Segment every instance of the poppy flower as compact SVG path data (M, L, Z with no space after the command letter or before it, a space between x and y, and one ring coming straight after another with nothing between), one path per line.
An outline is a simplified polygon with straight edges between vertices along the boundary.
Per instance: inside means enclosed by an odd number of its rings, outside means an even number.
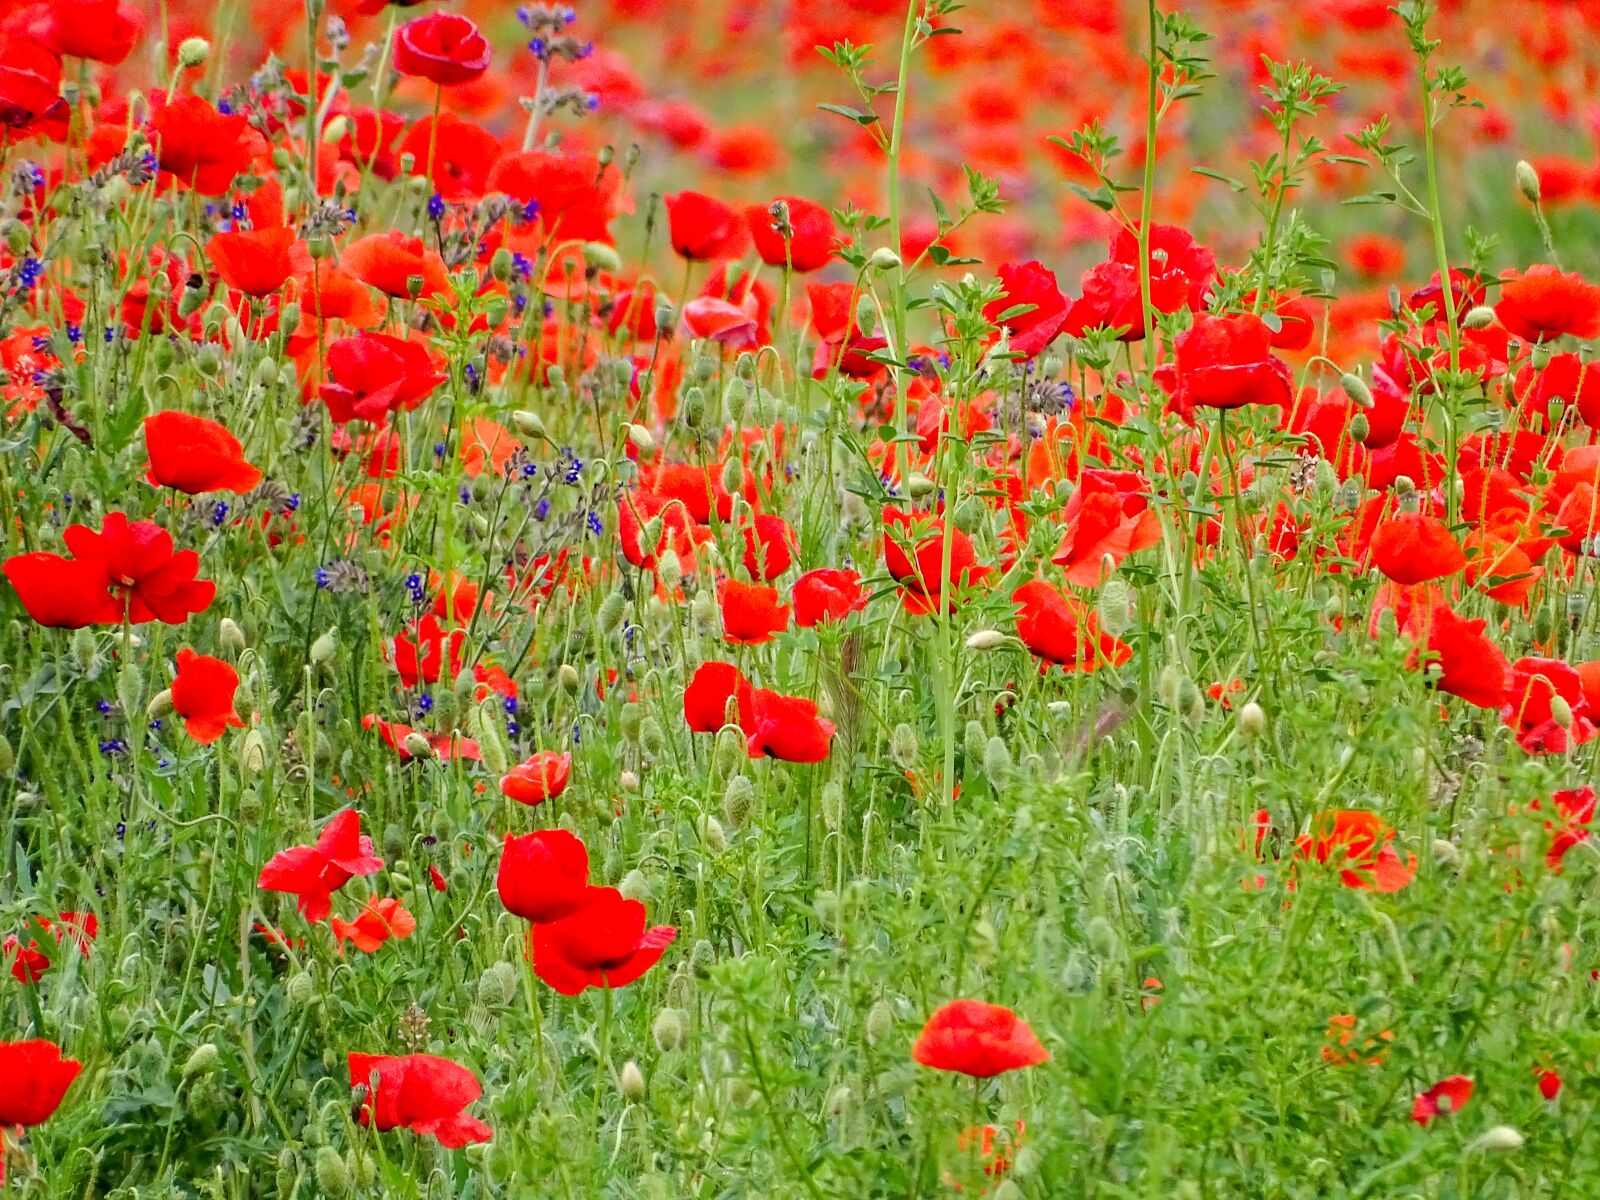
M1416 856L1408 854L1404 860L1390 844L1398 834L1376 813L1353 810L1336 810L1317 814L1312 820L1312 831L1297 838L1296 860L1331 866L1339 871L1343 885L1358 890L1372 890L1385 893L1399 891L1412 881L1416 870Z
M908 611L925 614L940 611L945 588L952 585L958 589L979 584L991 574L992 568L978 563L975 549L969 537L960 528L948 527L950 550L948 575L943 572L947 526L942 518L926 518L886 506L882 514L885 528L884 559L886 568L901 586L902 601ZM924 528L928 531L919 538L911 531L915 528Z
M1048 1061L1050 1055L1024 1020L1005 1006L964 999L947 1003L931 1015L912 1048L912 1058L921 1065L983 1079Z
M381 425L390 412L414 410L445 379L423 343L380 333L364 332L334 341L327 348L326 361L329 380L321 385L320 394L336 424L357 418Z
M1451 1075L1415 1097L1410 1118L1425 1129L1437 1117L1453 1114L1461 1109L1469 1100L1474 1090L1474 1083L1470 1077L1462 1075Z
M34 1126L42 1123L55 1113L69 1088L81 1071L81 1063L62 1057L59 1046L43 1039L13 1042L0 1042L0 1079L6 1080L6 1086L0 1090L0 1128Z
M1100 327L1120 330L1119 339L1126 342L1141 341L1146 335L1139 265L1140 257L1139 235L1136 229L1118 229L1111 237L1108 260L1089 269L1082 278L1082 296L1070 309L1064 329L1075 337ZM1172 313L1186 307L1199 312L1216 274L1216 256L1180 227L1152 224L1150 231L1150 295L1152 307L1157 313Z
M1247 405L1289 406L1293 393L1293 379L1288 365L1271 354L1272 332L1261 318L1252 314L1222 316L1200 314L1191 328L1179 336L1175 345L1175 364L1164 364L1157 372L1158 380L1171 396L1168 407L1189 425L1194 423L1194 408L1203 407L1225 410Z
M129 521L122 512L106 513L100 532L81 525L67 526L62 537L74 558L41 551L9 557L2 566L30 617L43 626L68 628L120 623L125 617L134 624L155 620L180 625L192 614L206 610L215 594L214 583L197 579L199 556L192 549L175 552L171 535L152 521Z
M1443 521L1429 514L1420 512L1399 512L1380 523L1372 536L1370 547L1373 563L1386 577L1400 584L1413 585L1454 575L1467 565L1464 551Z
M365 714L362 719L363 729L376 729L381 739L397 753L402 762L410 762L414 757L406 742L414 733L426 742L430 753L441 762L449 762L458 759L480 761L482 757L481 749L477 741L466 737L457 732L435 733L418 730L407 724L383 720L375 714Z
M1394 1035L1391 1030L1382 1030L1374 1037L1369 1037L1357 1045L1357 1017L1353 1014L1337 1014L1329 1017L1325 1035L1328 1044L1322 1047L1321 1054L1324 1061L1332 1065L1360 1064L1379 1065L1387 1058L1389 1043L1393 1043Z
M41 932L53 935L58 946L70 938L84 956L89 954L90 946L98 932L98 918L92 913L60 912L55 920L41 915L34 917L32 922ZM30 984L37 983L50 967L53 958L40 949L37 940L32 939L24 946L17 935L9 935L0 947L0 959L11 959L11 974L19 983Z
M1510 665L1505 655L1485 634L1486 619L1463 619L1447 605L1439 603L1432 609L1427 626L1427 661L1440 669L1432 682L1437 689L1482 708L1499 708L1504 704L1511 679ZM1420 655L1413 654L1413 659L1420 661Z
M1529 754L1563 753L1592 739L1597 731L1584 700L1581 677L1576 669L1562 660L1524 656L1511 664L1511 678L1501 712L1502 723L1515 731L1518 744ZM1565 711L1558 718L1556 700Z
M163 411L144 418L143 427L150 465L147 477L153 485L173 488L190 495L214 491L248 492L261 481L262 472L245 459L241 442L219 422L179 411Z
M776 634L784 632L789 625L789 607L779 603L780 597L776 589L763 584L747 584L728 578L719 585L718 592L723 628L723 641L735 644L753 645L771 641Z
M395 31L392 49L393 68L403 75L425 78L441 87L463 84L476 79L488 69L491 61L491 48L473 21L456 13L436 12L407 22Z
M1547 1101L1554 1101L1558 1096L1562 1087L1562 1080L1560 1075L1557 1071L1544 1067L1535 1067L1536 1085L1543 1099Z
M291 251L296 242L294 230L284 227L271 227L262 229L219 232L206 241L205 254L221 280L231 289L246 296L258 298L278 293L295 271L295 261Z
M616 988L632 983L658 962L678 932L671 926L647 927L646 907L641 901L625 899L614 887L590 887L585 890L575 910L553 922L535 924L532 933L533 968L540 979L563 995L577 995L589 987Z
M144 20L137 6L118 0L49 0L24 6L7 20L8 27L38 42L58 56L85 59L116 66L126 59L143 31Z
M241 115L222 113L198 95L188 94L170 97L152 112L147 132L162 176L206 196L221 196L229 190L236 177L248 170L255 158L267 152L266 139Z
M1068 670L1080 669L1091 672L1108 665L1119 666L1131 660L1132 648L1099 629L1097 614L1045 581L1035 580L1022 585L1012 594L1012 602L1020 606L1017 618L1017 635L1030 651L1047 664L1059 665Z
M521 835L505 834L496 880L497 891L506 910L535 924L559 920L574 911L583 899L588 884L589 868L587 851L582 841L566 830L548 829Z
M482 1087L471 1071L451 1061L427 1054L389 1056L349 1053L348 1062L352 1087L358 1095L359 1124L382 1131L400 1128L435 1137L442 1146L453 1149L492 1140L490 1126L465 1113L464 1109L482 1096Z
M1054 273L1037 260L1021 264L1003 264L997 274L1003 289L1002 295L984 307L983 314L986 320L1009 332L1009 348L1027 358L1036 357L1061 332L1069 313L1068 302L1059 289Z
M429 612L424 614L411 630L404 630L393 639L390 648L391 661L405 686L412 689L420 683L437 683L443 677L452 681L460 673L465 630L457 628L446 634L435 615Z
M567 752L542 751L532 756L501 777L499 785L503 795L522 804L534 806L560 795L566 788L570 777L571 754Z
M1513 336L1535 343L1569 334L1583 340L1600 336L1600 287L1589 283L1576 273L1564 273L1554 265L1538 264L1521 273L1510 272L1503 276L1499 303L1494 307L1499 320Z
M752 579L768 583L784 574L792 564L796 535L787 521L780 517L768 514L758 514L742 531L744 545L743 564Z
M1086 468L1063 512L1063 539L1050 561L1065 568L1066 582L1087 588L1102 583L1107 556L1117 565L1134 552L1155 545L1161 538L1160 518L1149 507L1148 484L1139 473Z
M448 272L442 257L419 237L408 237L395 229L359 238L345 246L340 258L341 267L355 278L394 299L425 298L445 293L449 287ZM413 292L413 281L420 285Z
M295 847L278 853L262 868L257 885L266 890L293 894L298 897L297 907L307 920L316 923L327 917L331 910L331 895L355 877L374 874L383 867L383 860L375 856L372 839L360 833L360 816L354 809L344 809L331 818L314 845Z
M330 920L331 928L337 942L349 941L363 953L374 953L386 940L408 938L416 927L416 919L394 898L375 899L370 897L363 910L354 922L347 922L335 917Z
M750 205L745 210L749 230L757 253L766 265L779 268L787 267L797 273L807 273L820 269L830 261L837 239L835 224L829 211L823 206L799 197L785 195L770 205ZM780 202L787 207L786 223L781 228L771 211Z
M795 582L791 592L792 608L796 625L806 629L825 622L840 622L851 613L866 607L868 598L862 586L859 573L847 569L821 568L804 573Z
M726 722L728 703L740 691L750 686L734 664L719 662L704 662L698 667L686 686L683 699L685 719L692 732L716 733Z
M786 696L767 689L746 687L738 693L739 723L747 742L747 752L751 758L768 757L792 763L811 763L824 761L828 757L836 727L820 717L817 703L803 698Z
M0 34L0 124L11 130L24 130L49 114L66 111L66 106L60 95L62 66L58 56L34 38L14 33Z
M753 298L741 305L720 298L702 296L689 301L682 310L682 324L692 338L712 341L733 351L753 349L762 344L762 330L755 312Z
M737 258L746 249L749 239L749 230L746 222L736 210L704 193L685 191L664 196L668 215L670 244L680 256L691 261Z
M227 728L245 726L234 710L234 697L240 680L236 670L224 660L200 654L185 646L176 653L177 672L170 687L173 710L181 717L191 738L203 745L211 744L223 736Z

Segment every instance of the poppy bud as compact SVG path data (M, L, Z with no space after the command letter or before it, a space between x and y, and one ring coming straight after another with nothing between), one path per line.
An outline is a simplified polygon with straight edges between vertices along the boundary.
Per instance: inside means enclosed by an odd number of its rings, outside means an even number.
M723 812L728 822L736 828L743 826L749 819L755 807L757 795L755 785L748 777L740 775L730 779L724 793Z
M992 1194L993 1200L1022 1200L1023 1194L1020 1188L1014 1181L1008 1179L1001 1181Z
M15 255L21 256L29 249L32 239L31 231L24 223L14 218L9 218L0 227L6 247Z
M576 695L581 687L581 679L577 670L569 664L563 662L558 671L558 678L561 688L570 695Z
M605 596L598 607L596 618L598 628L604 633L612 633L620 624L623 617L626 600L620 591L612 591Z
M1114 638L1121 638L1133 625L1132 596L1127 583L1120 579L1109 579L1102 587L1097 609L1100 624L1105 633Z
M937 489L937 485L932 479L921 473L914 472L910 475L907 485L907 493L914 498L921 498L933 494Z
M1349 429L1352 439L1358 442L1364 441L1370 432L1370 424L1365 414L1358 411L1351 420Z
M872 1005L867 1014L865 1021L865 1027L868 1040L874 1044L880 1044L893 1034L895 1021L892 1007L886 1000L879 1000Z
M1487 1130L1472 1144L1472 1148L1504 1153L1515 1151L1523 1147L1525 1139L1515 1128L1505 1125L1496 1125Z
M882 271L894 269L902 265L901 256L889 247L879 247L870 255L869 264L874 270Z
M1374 399L1369 386L1360 376L1353 373L1346 373L1341 376L1340 382L1341 386L1348 398L1360 408L1367 409L1373 407Z
M247 645L244 633L238 624L228 617L224 617L219 624L219 643L224 651L235 656L243 652Z
M1532 624L1532 629L1535 641L1541 643L1548 642L1554 636L1556 623L1555 619L1549 608L1542 607L1535 612Z
M183 69L192 69L204 65L211 53L211 44L203 37L193 36L183 40L178 49L178 62Z
M909 723L901 723L896 725L892 732L890 742L890 752L893 759L902 769L909 770L915 766L918 756L918 738L915 730Z
M314 1159L314 1171L318 1186L323 1195L335 1200L341 1200L350 1193L353 1180L343 1158L332 1145L324 1145L317 1150Z
M508 989L506 977L496 968L501 964L497 964L482 972L477 987L477 996L479 1003L487 1007L503 1006L511 1003L515 996L514 986Z
M831 1090L826 1100L826 1109L830 1117L836 1118L842 1116L847 1110L853 1098L852 1089L847 1085L841 1084Z
M618 1089L625 1100L636 1103L644 1099L647 1091L646 1082L640 1069L635 1061L629 1060L623 1066L619 1074Z
M691 603L691 612L697 624L705 629L714 629L718 626L719 616L715 593L707 587L696 592Z
M174 707L171 689L167 688L157 693L146 706L145 711L147 718L153 721L163 719L172 713Z
M640 744L646 755L652 758L658 757L665 752L667 745L665 733L659 721L652 717L647 717L642 721L640 731Z
M664 1054L677 1049L683 1044L685 1036L685 1019L678 1009L666 1008L656 1015L651 1027L651 1033L658 1050Z
M1396 476L1392 486L1396 497L1404 498L1409 496L1416 491L1416 485L1409 475L1400 474Z
M285 987L285 997L292 1008L306 1008L314 1000L316 993L315 983L310 973L306 971L300 971L288 978Z
M963 751L969 764L981 761L987 744L987 732L981 722L974 720L968 720L965 725L963 733Z
M1542 195L1540 178L1535 168L1525 160L1519 160L1515 166L1515 178L1518 189L1526 200L1533 204L1539 204Z
M1470 330L1481 330L1489 327L1496 321L1496 315L1494 309L1486 305L1479 305L1470 309L1465 315L1461 323L1463 328Z
M291 301L283 305L280 311L279 326L285 337L293 336L297 331L301 323L302 311L299 301ZM294 377L290 374L288 382L293 383ZM290 364L285 363L285 369Z
M527 437L543 438L545 434L544 422L538 414L525 410L516 410L511 414L512 422L520 434Z
M197 1047L189 1056L181 1068L182 1078L188 1078L209 1073L217 1066L220 1057L218 1049L214 1043L207 1042Z
M984 773L991 783L1002 782L1011 774L1014 765L1008 745L998 734L989 738L985 747L982 759Z
M247 781L252 780L258 776L265 770L267 762L267 746L263 736L259 730L251 727L239 741L236 753L236 759L241 776Z
M1574 717L1573 712L1569 702L1563 697L1559 695L1553 695L1549 702L1551 717L1561 729L1571 729Z
M604 271L615 273L621 270L622 262L615 248L602 242L587 242L582 247L582 253L586 267L592 271Z
M125 714L135 713L140 709L139 701L143 685L141 672L133 662L125 664L116 681L116 694Z
M1089 920L1084 927L1085 939L1092 949L1103 958L1111 958L1115 956L1119 942L1117 932L1108 919L1102 915L1096 915Z
M1433 843L1433 855L1436 862L1453 866L1459 862L1459 851L1455 844L1445 839L1435 839Z
M434 758L434 748L426 736L415 731L411 731L404 736L403 745L406 752L412 759L427 760Z
M831 830L836 830L841 827L845 814L845 794L842 785L835 781L830 781L823 787L820 797L820 806L825 825Z
M95 669L99 658L95 635L89 628L81 628L74 632L70 644L70 653L73 661L80 671L92 679L99 673Z
M1253 740L1262 736L1266 729L1266 715L1258 703L1251 701L1243 705L1238 712L1238 721L1241 734L1247 738Z
M331 663L337 651L338 645L336 634L334 630L330 629L314 640L310 648L310 661L313 666L325 666Z
M654 453L656 446L655 438L649 429L642 425L634 423L626 425L626 436L628 443L642 454L649 455Z
M726 836L722 825L711 815L703 815L696 821L696 833L701 843L714 854L720 855L726 848Z
M491 328L498 328L504 323L508 310L508 302L504 296L493 295L488 298L484 311L485 320Z

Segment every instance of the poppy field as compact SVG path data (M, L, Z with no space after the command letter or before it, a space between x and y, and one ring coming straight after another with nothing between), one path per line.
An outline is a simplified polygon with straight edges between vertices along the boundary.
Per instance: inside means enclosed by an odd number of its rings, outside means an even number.
M1600 7L1585 0L1150 0L1075 6L1052 0L571 0L0 0L0 1196L134 1200L553 1197L562 1200L1522 1199L1600 1196L1600 836L1600 436Z

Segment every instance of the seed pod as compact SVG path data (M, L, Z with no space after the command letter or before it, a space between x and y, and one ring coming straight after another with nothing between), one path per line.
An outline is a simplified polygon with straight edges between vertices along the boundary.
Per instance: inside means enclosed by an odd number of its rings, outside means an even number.
M724 793L723 806L723 814L729 824L736 828L742 827L750 818L756 806L757 792L754 784L747 776L737 775L730 779Z

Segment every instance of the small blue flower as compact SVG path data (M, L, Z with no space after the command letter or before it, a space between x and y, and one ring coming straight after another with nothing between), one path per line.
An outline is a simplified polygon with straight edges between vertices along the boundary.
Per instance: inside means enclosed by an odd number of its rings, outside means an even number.
M591 511L588 515L587 520L587 524L590 531L596 536L603 536L605 529L604 522L596 511Z
M429 218L436 222L441 221L445 213L445 202L440 194L435 193L428 199L427 210Z
M83 336L83 328L79 325L67 324L65 328L69 341L75 345L81 343Z
M109 716L112 710L112 706L109 701L102 699L96 703L97 711L103 716Z
M226 520L229 510L229 505L223 501L218 501L214 504L211 516L211 523L213 527L220 527Z
M551 503L548 496L540 499L535 508L534 513L534 518L539 521L545 521L550 511Z
M315 574L316 585L318 589L327 589L330 585L331 577L328 571L324 568L319 567Z

